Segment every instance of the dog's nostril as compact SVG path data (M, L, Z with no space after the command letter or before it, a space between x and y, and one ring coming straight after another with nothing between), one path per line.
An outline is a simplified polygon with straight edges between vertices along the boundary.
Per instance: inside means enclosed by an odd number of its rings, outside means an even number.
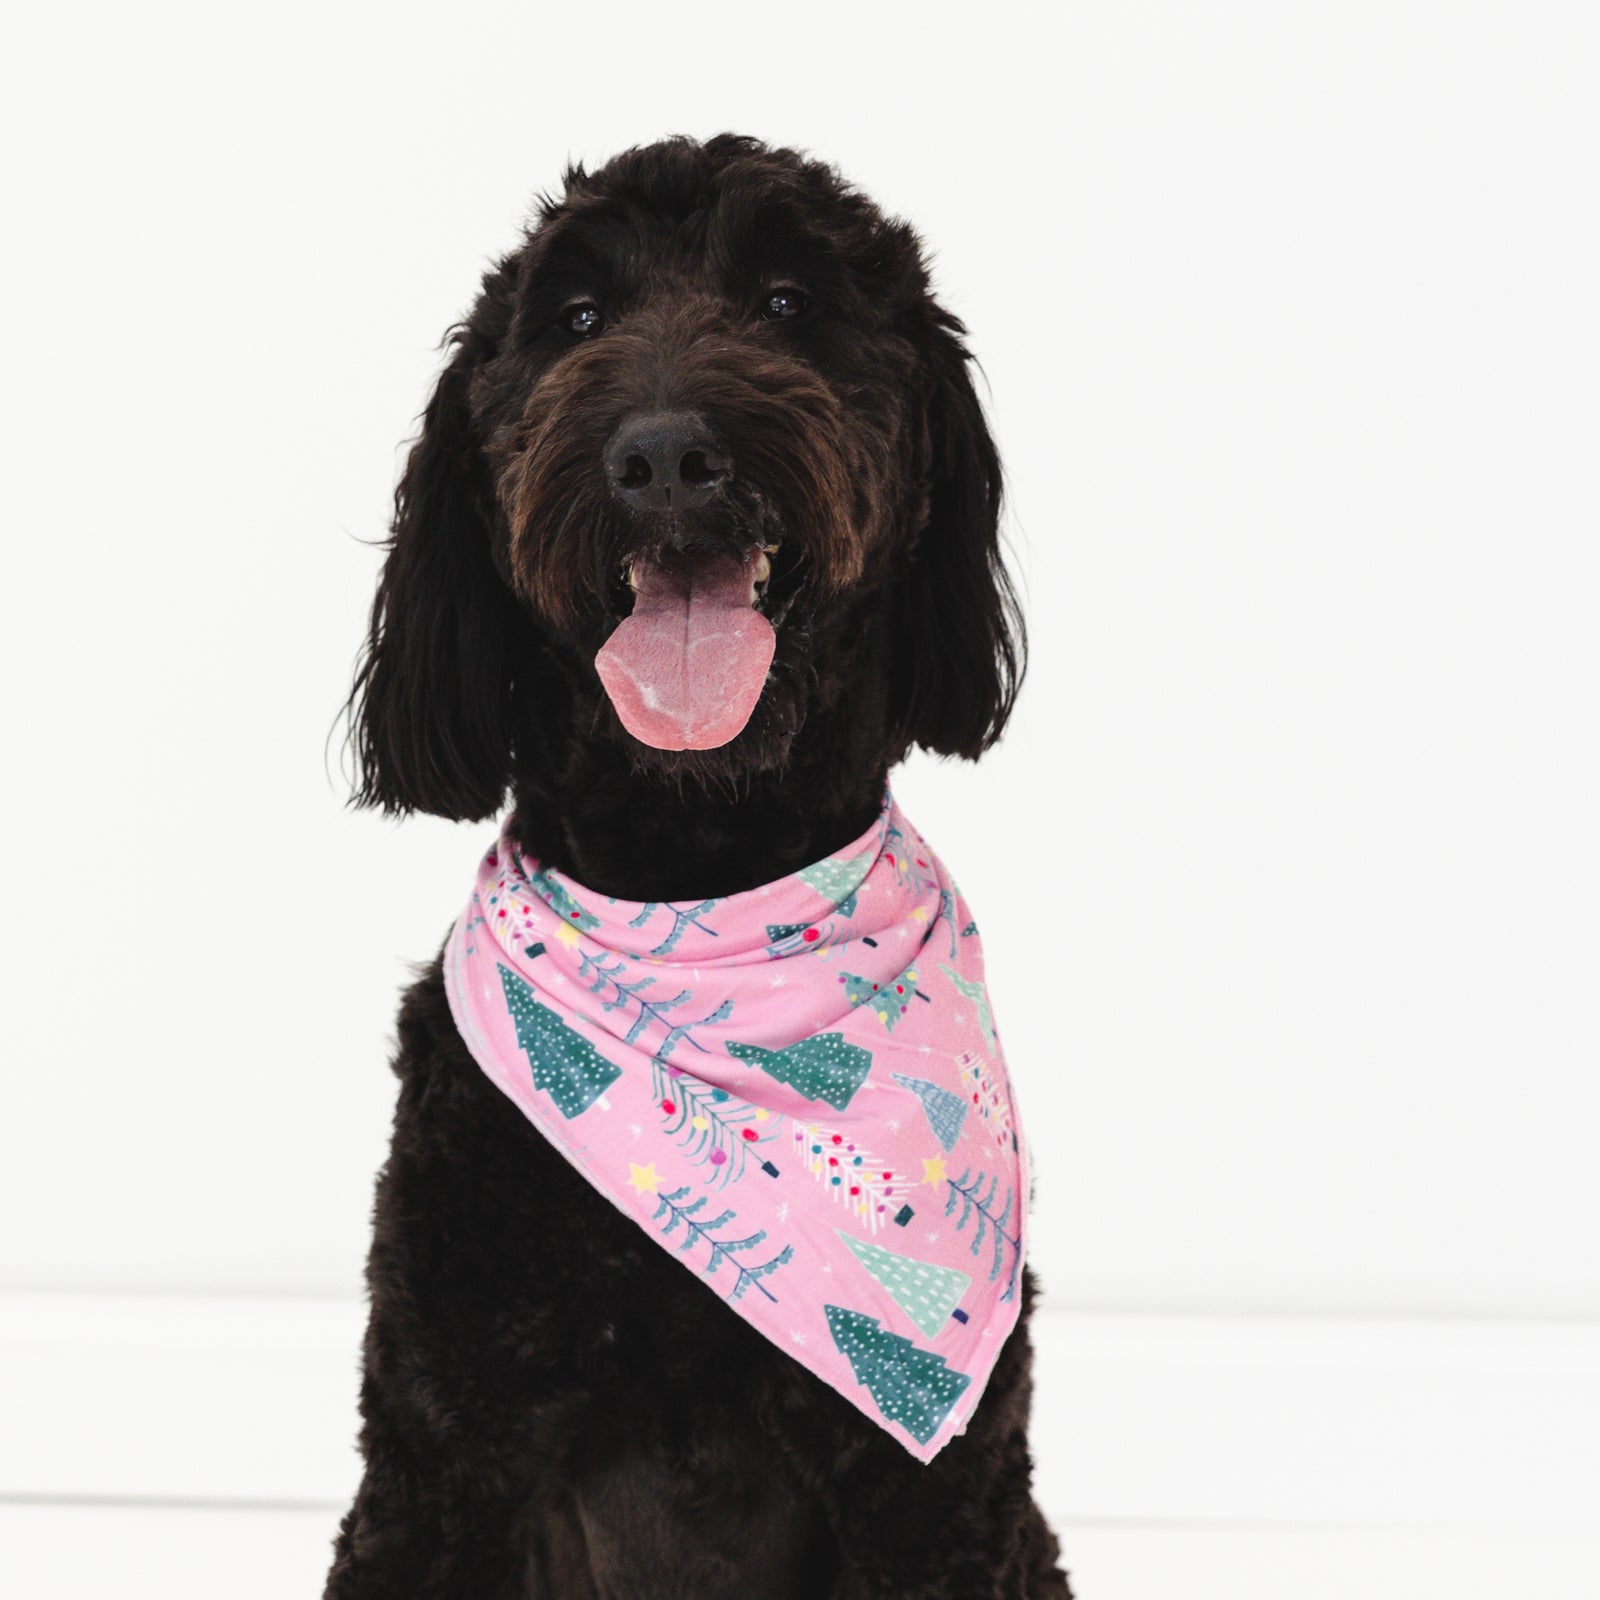
M720 494L732 474L732 459L701 417L687 412L656 411L625 418L605 448L604 464L613 492L634 511L676 513L693 509Z
M700 450L693 450L683 455L679 465L679 475L682 482L689 486L703 486L711 484L725 476L726 470L721 461Z

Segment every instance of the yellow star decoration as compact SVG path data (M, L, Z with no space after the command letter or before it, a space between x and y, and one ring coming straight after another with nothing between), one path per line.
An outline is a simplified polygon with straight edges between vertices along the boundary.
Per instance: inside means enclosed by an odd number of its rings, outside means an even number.
M661 1178L655 1169L654 1163L652 1162L644 1167L630 1162L630 1174L629 1185L638 1192L655 1194Z
M560 922L555 929L555 936L560 942L569 947L576 946L581 938L580 929L568 922Z
M936 1157L923 1159L924 1173L923 1184L934 1185L946 1180L946 1170L942 1157Z
M912 920L919 923L927 921L929 916L928 908L922 907L915 907L910 914Z

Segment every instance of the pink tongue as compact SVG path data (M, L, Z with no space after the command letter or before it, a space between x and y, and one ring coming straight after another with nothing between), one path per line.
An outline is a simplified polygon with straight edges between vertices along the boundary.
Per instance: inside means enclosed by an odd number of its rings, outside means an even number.
M634 569L638 588L633 612L621 622L595 657L598 675L626 729L643 743L666 750L715 748L733 739L745 726L762 691L777 642L771 624L751 605L752 575L749 562L724 555L672 571L642 557Z

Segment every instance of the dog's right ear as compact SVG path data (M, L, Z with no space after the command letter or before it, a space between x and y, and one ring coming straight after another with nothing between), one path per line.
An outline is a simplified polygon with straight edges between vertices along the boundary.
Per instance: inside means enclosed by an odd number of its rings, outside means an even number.
M350 745L357 765L354 803L398 814L421 811L456 820L482 820L498 812L510 777L513 643L522 618L492 559L490 525L492 501L487 469L472 428L467 387L481 353L480 339L467 327L451 335L457 350L439 380L397 490L392 537L371 613L370 631L347 706Z

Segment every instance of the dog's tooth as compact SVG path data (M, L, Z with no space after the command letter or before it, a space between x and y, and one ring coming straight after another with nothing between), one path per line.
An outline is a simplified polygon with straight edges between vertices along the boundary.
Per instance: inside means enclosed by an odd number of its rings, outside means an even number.
M764 549L756 561L752 573L753 581L758 584L764 582L769 578L771 571L771 560Z

